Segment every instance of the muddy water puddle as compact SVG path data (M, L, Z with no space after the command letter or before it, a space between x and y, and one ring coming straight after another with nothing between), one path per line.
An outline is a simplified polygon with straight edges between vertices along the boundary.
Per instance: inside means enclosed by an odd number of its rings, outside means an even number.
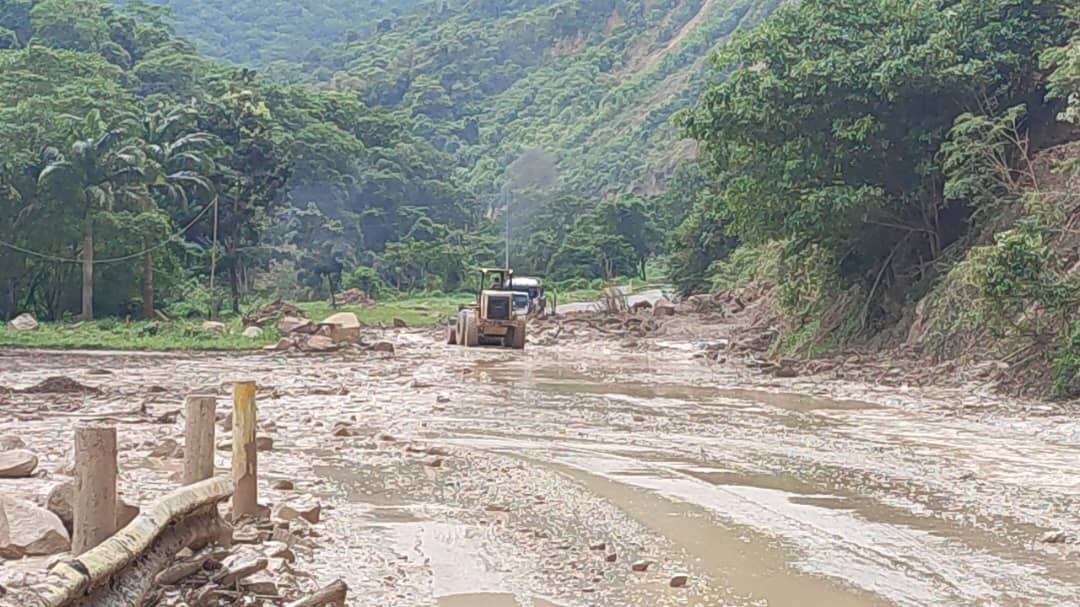
M555 409L562 418L559 427L530 425L518 433L502 424L462 427L457 443L527 458L534 464L558 470L684 548L711 583L726 589L724 603L741 596L775 605L1077 605L1080 600L1080 570L1067 547L1063 552L1031 549L1044 519L1024 520L1022 509L1005 516L992 488L986 496L950 496L948 479L917 475L940 473L952 461L976 472L953 472L964 479L977 478L1061 493L1054 499L1040 504L1061 523L1075 527L1080 481L1073 465L1080 457L1075 447L1032 441L1009 445L1017 437L991 427L852 400L841 401L764 391L622 381L573 369L527 369L511 366L483 369L488 381L513 387L516 405L534 410ZM584 431L580 428L619 409L660 415L665 427L610 423ZM985 498L990 529L966 510ZM859 488L863 474L874 488L870 493ZM697 448L699 466L684 460ZM726 468L716 457L730 456L733 467ZM916 464L906 473L899 469L906 459ZM713 408L735 412L717 416L706 413ZM867 474L871 466L880 466L884 476ZM874 495L889 490L904 492L894 496ZM895 467L897 476L889 480L889 467ZM1038 495L1027 497L1039 508ZM635 422L653 421L636 415Z

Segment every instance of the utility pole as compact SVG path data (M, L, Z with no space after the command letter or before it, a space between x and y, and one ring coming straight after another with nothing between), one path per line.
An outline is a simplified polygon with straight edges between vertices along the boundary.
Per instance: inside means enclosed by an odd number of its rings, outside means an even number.
M214 295L215 277L216 267L218 220L218 197L215 195L213 202L213 216L212 239L211 256L210 279L209 286L210 304L209 317L212 321L216 316L216 300Z
M510 251L511 231L510 208L510 192L509 187L504 187L503 194L506 219L505 238L505 268L510 268Z

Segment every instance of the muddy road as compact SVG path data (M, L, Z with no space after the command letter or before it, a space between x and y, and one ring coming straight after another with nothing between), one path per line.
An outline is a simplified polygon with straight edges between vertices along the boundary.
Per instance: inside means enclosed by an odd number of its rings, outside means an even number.
M0 435L16 434L41 457L47 478L3 482L0 489L33 496L45 492L70 459L71 425L81 419L111 419L120 427L122 492L131 502L144 501L174 485L182 460L148 454L166 438L182 439L183 420L174 416L187 393L216 393L224 411L232 380L253 379L259 383L259 417L274 447L260 456L261 500L270 504L298 493L314 496L325 506L317 550L307 556L320 580L346 579L354 605L468 607L627 605L777 606L1080 605L1080 418L1059 407L999 400L968 387L917 390L774 378L702 362L690 340L660 337L632 348L613 342L575 341L517 351L450 349L426 331L388 333L398 347L395 355L341 353L323 356L0 352L0 385L22 389L53 375L99 388L100 394L0 394ZM270 488L280 478L295 482L293 492ZM229 453L219 450L218 466L227 471ZM673 589L670 581L685 574L687 585ZM33 563L6 563L9 573Z

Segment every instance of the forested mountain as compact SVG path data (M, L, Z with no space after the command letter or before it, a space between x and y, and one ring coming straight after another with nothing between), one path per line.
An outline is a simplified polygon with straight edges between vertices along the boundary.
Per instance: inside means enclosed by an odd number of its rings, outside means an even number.
M290 35L296 25L278 27L283 11L270 4L199 2L173 3L181 30L212 55L264 68L272 77L355 94L368 106L401 109L412 118L412 132L455 157L464 185L485 204L492 218L508 205L519 240L512 250L515 267L565 277L631 273L658 247L641 239L656 229L677 224L679 210L664 218L646 217L634 194L658 194L679 161L693 155L693 146L683 140L671 120L675 112L689 107L705 83L708 51L739 28L750 27L774 9L780 0L594 0L426 1L393 10L375 2L361 9L341 0L302 3L292 10L303 15L332 14L331 27L343 13L355 14L353 30L343 36L315 26L313 36L297 40ZM607 225L618 215L639 217L633 234L608 239ZM230 43L227 48L217 41L219 28L227 21ZM206 19L217 11L229 14L226 20Z

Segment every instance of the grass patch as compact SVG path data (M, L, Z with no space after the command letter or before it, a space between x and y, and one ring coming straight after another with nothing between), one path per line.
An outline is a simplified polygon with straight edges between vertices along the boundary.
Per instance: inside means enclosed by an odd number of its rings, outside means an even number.
M311 320L320 321L337 312L353 312L362 323L371 324L391 324L395 319L399 319L410 325L425 325L442 322L457 311L459 304L472 302L474 295L466 293L438 294L422 295L382 301L372 306L350 305L340 305L335 309L327 302L307 302L297 304Z
M280 336L275 326L264 327L260 338L247 338L242 335L244 327L240 318L225 319L227 333L223 335L210 334L202 329L203 319L177 320L168 322L148 321L124 321L113 318L105 318L92 322L42 322L36 330L23 332L12 330L6 323L0 324L0 346L52 349L83 349L161 351L229 351L257 349L276 342ZM320 321L337 312L354 312L363 323L391 325L396 317L411 325L427 325L443 321L457 310L458 304L470 301L472 296L468 294L438 294L417 296L382 302L372 306L339 306L336 310L325 302L310 302L297 304L311 320Z
M256 349L268 344L276 342L279 336L276 328L267 327L260 338L248 338L241 335L243 327L239 318L227 322L228 332L223 335L210 334L202 329L202 321L188 320L171 322L141 321L126 322L108 318L88 323L41 323L36 330L23 332L14 331L5 324L0 329L0 345L33 348L62 349L99 349L122 350L171 351L197 350L218 351Z

